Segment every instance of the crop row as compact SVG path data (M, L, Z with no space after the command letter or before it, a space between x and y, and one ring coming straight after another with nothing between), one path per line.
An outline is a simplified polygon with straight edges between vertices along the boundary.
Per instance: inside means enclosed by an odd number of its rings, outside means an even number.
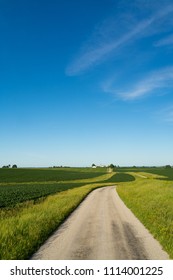
M82 179L93 178L104 174L106 171L104 168L97 171L91 168L60 168L54 169L50 168L50 169L43 168L37 169L38 168L32 169L27 169L23 168L19 169L2 169L1 167L0 172L0 183L10 183L10 182L14 183L35 182L40 182L57 181L55 182L63 181L67 181L71 180Z
M52 184L31 184L11 185L1 185L0 188L0 208L5 207L9 207L14 206L18 203L23 202L29 200L34 200L42 197L69 189L75 188L84 185L83 183L56 183Z

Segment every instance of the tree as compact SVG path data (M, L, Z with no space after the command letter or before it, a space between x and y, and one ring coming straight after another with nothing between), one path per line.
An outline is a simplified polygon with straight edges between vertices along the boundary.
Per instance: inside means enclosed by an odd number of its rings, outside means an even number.
M2 166L2 168L10 168L10 164L6 166Z
M165 168L171 168L171 165L166 165Z
M17 165L15 164L11 167L13 168L17 168Z
M113 169L115 167L114 164L110 164L108 167Z

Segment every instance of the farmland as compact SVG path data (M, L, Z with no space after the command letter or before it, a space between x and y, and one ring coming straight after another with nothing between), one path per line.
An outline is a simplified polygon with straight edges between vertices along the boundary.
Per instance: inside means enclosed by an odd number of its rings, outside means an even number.
M173 169L157 168L120 168L116 169L111 173L107 173L106 168L72 168L38 169L0 169L0 259L28 259L48 237L63 221L79 204L85 197L90 192L96 188L104 186L116 185L119 195L127 205L161 243L164 248L170 255L173 259L173 189Z
M67 183L61 184L63 183L57 184L58 183L50 184L32 184L8 185L4 185L0 186L0 195L1 193L0 200L0 207L9 207L14 206L19 203L22 202L30 200L34 200L38 199L42 197L46 197L48 195L63 191L77 187L79 187L83 185L83 183Z
M55 181L55 182L72 180L79 179L93 178L103 174L104 173L106 173L106 169L104 168L93 169L89 168L46 168L38 169L40 168L23 169L25 168L17 169L10 169L6 168L8 169L0 169L0 183L10 183L37 182L50 182Z
M0 169L0 207L11 207L17 204L25 201L34 200L45 197L48 195L64 191L68 189L76 188L81 186L88 182L100 181L104 180L105 169L96 172L91 169L71 169L64 168L60 169ZM107 175L106 179L111 176Z

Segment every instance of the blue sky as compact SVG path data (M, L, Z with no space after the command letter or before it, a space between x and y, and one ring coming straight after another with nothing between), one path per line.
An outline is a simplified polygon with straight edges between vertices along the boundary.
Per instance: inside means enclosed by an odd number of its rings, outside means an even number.
M160 165L173 164L173 4L171 0L93 0L15 0L0 0L0 133L0 165L15 164L22 167L29 166L50 166L57 165L80 166L89 166L93 163L106 165L111 163L122 166L135 165Z

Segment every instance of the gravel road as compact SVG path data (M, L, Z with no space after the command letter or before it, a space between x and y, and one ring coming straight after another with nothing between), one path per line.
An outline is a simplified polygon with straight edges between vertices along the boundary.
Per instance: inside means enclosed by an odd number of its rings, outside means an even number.
M160 260L169 259L167 253L163 251L160 245L152 236L148 231L124 204L116 192L115 187L114 186L97 189L90 193L84 201L80 205L60 227L32 257L32 259L45 260L93 260L107 260L111 259L122 260L141 260L148 259L152 260L156 259Z

